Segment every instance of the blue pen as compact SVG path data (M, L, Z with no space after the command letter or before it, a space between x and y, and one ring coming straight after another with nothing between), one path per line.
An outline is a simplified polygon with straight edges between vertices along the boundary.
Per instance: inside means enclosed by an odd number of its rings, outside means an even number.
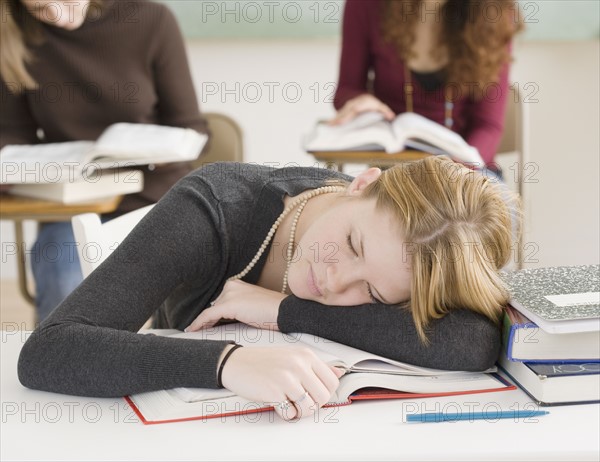
M540 416L550 413L547 411L525 410L492 410L485 412L468 412L434 413L412 414L407 415L407 422L441 422L465 420L489 420L494 421L500 419L522 419Z

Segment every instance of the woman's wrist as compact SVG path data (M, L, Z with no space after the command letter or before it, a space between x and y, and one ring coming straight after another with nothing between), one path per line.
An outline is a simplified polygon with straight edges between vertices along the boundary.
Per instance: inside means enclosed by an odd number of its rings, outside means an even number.
M219 388L223 388L222 377L223 369L226 363L234 352L238 349L242 347L242 345L236 344L231 344L226 347L221 354L218 362L217 371L217 383Z

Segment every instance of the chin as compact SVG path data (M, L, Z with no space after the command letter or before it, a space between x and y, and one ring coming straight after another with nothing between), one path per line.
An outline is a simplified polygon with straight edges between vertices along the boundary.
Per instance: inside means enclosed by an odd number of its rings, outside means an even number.
M79 22L68 22L64 24L56 26L69 31L78 30L83 24L84 20Z
M296 284L293 278L289 278L291 279L288 279L288 287L291 294L299 298L306 299L308 299L308 295L307 291L303 291L299 286L299 284Z
M296 271L299 269L291 267L288 280L288 286L291 293L295 296L302 299L309 300L314 300L314 298L304 283L301 275L301 271Z

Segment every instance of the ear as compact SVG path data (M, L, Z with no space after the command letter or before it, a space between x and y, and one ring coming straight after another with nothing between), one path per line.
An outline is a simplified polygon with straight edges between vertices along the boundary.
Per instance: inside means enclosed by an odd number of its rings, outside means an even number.
M382 173L381 169L377 168L370 168L356 176L349 186L347 191L349 195L360 195L365 188L369 185L375 181L380 177Z

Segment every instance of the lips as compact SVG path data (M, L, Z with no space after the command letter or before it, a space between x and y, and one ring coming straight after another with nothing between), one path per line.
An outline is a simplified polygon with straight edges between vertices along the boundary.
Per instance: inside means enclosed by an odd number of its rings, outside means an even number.
M315 278L312 268L312 266L309 266L309 269L307 277L307 285L311 294L317 297L322 297L322 292L320 291Z

